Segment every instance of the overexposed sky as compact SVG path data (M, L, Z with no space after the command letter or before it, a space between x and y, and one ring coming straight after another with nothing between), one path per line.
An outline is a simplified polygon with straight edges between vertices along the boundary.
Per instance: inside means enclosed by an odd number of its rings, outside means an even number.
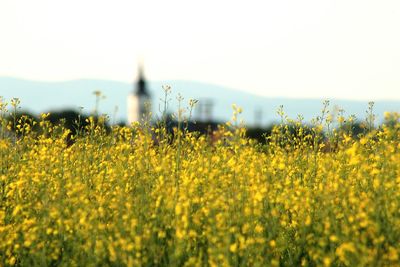
M132 0L0 0L0 75L47 81L86 78L109 79L130 82L135 78L138 60L144 60L146 76L152 80L182 79L212 83L267 96L358 99L367 100L392 99L400 100L400 0L330 0L300 0L258 1L208 0L197 1L185 0L144 0L140 1Z

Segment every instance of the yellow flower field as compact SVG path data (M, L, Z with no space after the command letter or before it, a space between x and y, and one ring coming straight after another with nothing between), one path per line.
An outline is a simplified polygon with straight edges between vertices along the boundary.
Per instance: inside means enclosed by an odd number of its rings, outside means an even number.
M245 137L245 130L234 123L223 125L215 135L217 139L180 130L171 135L162 128L135 125L131 127L113 127L109 133L100 125L91 120L85 130L75 137L72 146L64 141L69 132L61 126L51 126L44 114L40 123L41 133L31 131L32 122L21 122L17 128L17 135L0 138L0 266L260 266L400 266L400 123L385 125L355 139L345 131L331 130L328 138L322 137L322 126L316 126L309 132L300 126L291 132L286 124L276 127L264 146Z

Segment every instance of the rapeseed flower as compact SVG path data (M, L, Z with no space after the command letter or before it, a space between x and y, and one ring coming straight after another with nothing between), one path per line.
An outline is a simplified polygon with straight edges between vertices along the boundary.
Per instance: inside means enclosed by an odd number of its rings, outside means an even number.
M286 125L276 126L264 147L245 137L245 130L237 121L242 110L236 106L233 121L221 127L216 134L217 140L183 131L170 137L164 129L147 129L136 123L130 127L115 127L108 133L92 118L87 121L87 129L74 137L74 145L66 146L64 140L70 134L69 130L53 126L47 121L49 114L42 114L40 126L42 130L39 134L21 123L16 129L25 133L14 141L11 137L0 139L0 265L92 265L231 266L239 265L254 266L302 265L335 266L396 265L399 261L400 247L397 242L400 222L400 134L397 117L386 114L393 124L388 124L358 138L339 130L331 135L330 141L323 136L324 125L318 124L310 132L299 124L294 132ZM154 143L154 135L165 137ZM333 124L333 116L326 121ZM340 117L339 124L346 120Z

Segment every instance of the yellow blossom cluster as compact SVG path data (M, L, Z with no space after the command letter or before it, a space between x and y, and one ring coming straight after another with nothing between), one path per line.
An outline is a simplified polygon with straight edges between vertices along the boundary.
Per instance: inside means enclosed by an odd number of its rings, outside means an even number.
M213 137L177 130L171 135L163 129L137 125L130 127L114 127L108 132L91 120L84 132L72 137L73 145L64 142L70 131L48 124L44 115L41 133L20 130L18 136L0 138L0 266L286 266L400 266L400 124L384 126L357 139L344 132L336 131L330 143L322 137L320 126L310 132L300 127L294 132L283 125L275 128L264 146L246 138L244 128L230 124L220 127ZM25 124L17 129L28 129Z

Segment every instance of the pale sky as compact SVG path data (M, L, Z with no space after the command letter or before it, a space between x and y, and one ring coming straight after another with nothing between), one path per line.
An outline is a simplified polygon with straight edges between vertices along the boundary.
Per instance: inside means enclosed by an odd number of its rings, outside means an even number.
M138 61L143 60L147 77L152 80L190 80L216 84L270 97L333 98L369 100L392 99L400 100L400 0L394 0L342 0L288 0L260 1L204 0L200 1L180 0L157 1L153 0L109 0L0 0L0 76L7 76L46 81L55 81L85 78L108 79L129 82L134 81Z

